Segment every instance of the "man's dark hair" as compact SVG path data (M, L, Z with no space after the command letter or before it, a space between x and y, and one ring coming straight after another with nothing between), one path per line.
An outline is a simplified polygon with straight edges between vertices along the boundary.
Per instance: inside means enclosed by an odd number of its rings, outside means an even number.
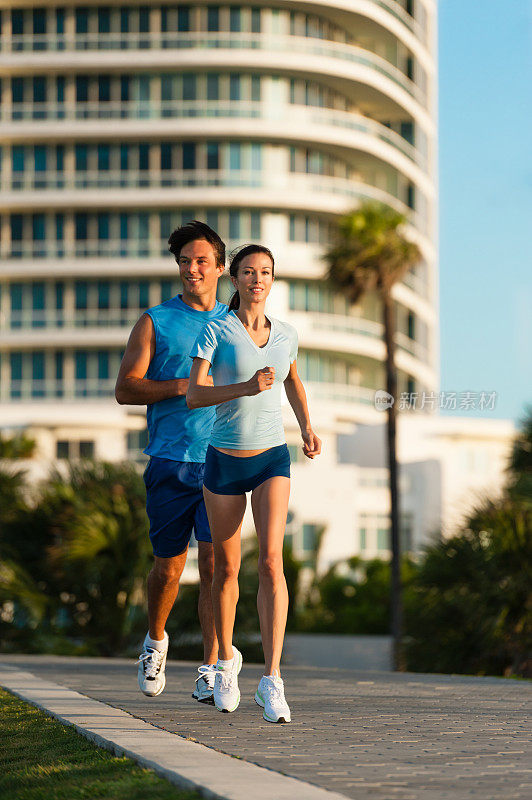
M193 220L180 227L173 231L168 240L169 250L178 262L182 248L190 242L197 240L205 240L210 243L214 250L217 264L225 265L225 255L226 251L225 244L217 233L205 223L197 220Z

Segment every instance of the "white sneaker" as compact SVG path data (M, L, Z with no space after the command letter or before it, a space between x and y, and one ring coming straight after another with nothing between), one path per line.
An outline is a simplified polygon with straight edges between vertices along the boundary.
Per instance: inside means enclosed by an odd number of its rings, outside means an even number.
M139 687L144 694L150 697L156 697L164 690L166 681L165 676L165 668L168 649L168 636L166 636L166 649L162 651L149 647L144 642L143 650L138 659L138 681Z
M218 710L222 712L234 712L240 703L240 694L237 677L241 670L242 666L242 656L239 650L233 646L233 660L231 666L227 669L223 669L217 666L216 667L213 696L215 705Z
M277 675L271 675L269 676L263 676L259 683L255 698L256 703L264 709L263 718L267 721L274 723L291 723L291 715L289 707L285 699L284 692L284 684L282 679Z
M214 665L201 665L198 669L199 676L196 680L196 685L192 697L203 703L214 704L213 693L216 671Z

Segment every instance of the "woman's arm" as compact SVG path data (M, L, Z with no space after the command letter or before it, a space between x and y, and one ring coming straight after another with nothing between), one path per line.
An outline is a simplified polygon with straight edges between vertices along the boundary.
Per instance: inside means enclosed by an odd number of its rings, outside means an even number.
M253 396L272 387L274 379L274 372L273 368L266 367L257 371L249 381L223 386L217 386L209 385L210 379L208 372L210 365L208 360L198 357L194 357L186 395L187 406L191 409L213 406L244 396Z
M317 435L312 430L304 386L297 372L297 364L295 360L290 366L289 374L284 382L285 389L287 397L296 417L300 427L303 440L303 452L307 457L312 459L321 452L321 441Z

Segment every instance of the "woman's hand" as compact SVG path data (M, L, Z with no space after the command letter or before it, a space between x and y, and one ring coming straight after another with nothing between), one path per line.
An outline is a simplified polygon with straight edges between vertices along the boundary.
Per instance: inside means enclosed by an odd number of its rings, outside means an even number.
M312 459L321 453L321 441L318 436L314 433L312 429L308 429L301 432L303 440L303 451L306 457Z
M263 391L271 389L275 378L275 369L272 367L264 367L266 368L259 369L252 378L247 381L247 385L248 389L247 394L249 396L257 395Z

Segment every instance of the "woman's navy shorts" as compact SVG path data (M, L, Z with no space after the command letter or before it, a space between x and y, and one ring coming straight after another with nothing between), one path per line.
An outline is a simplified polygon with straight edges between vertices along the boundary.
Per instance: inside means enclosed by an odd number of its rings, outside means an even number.
M271 448L254 456L245 457L233 456L219 451L210 445L207 450L205 465L204 484L208 490L216 494L237 495L252 491L265 481L276 476L282 476L290 478L290 458L287 444L282 444Z

